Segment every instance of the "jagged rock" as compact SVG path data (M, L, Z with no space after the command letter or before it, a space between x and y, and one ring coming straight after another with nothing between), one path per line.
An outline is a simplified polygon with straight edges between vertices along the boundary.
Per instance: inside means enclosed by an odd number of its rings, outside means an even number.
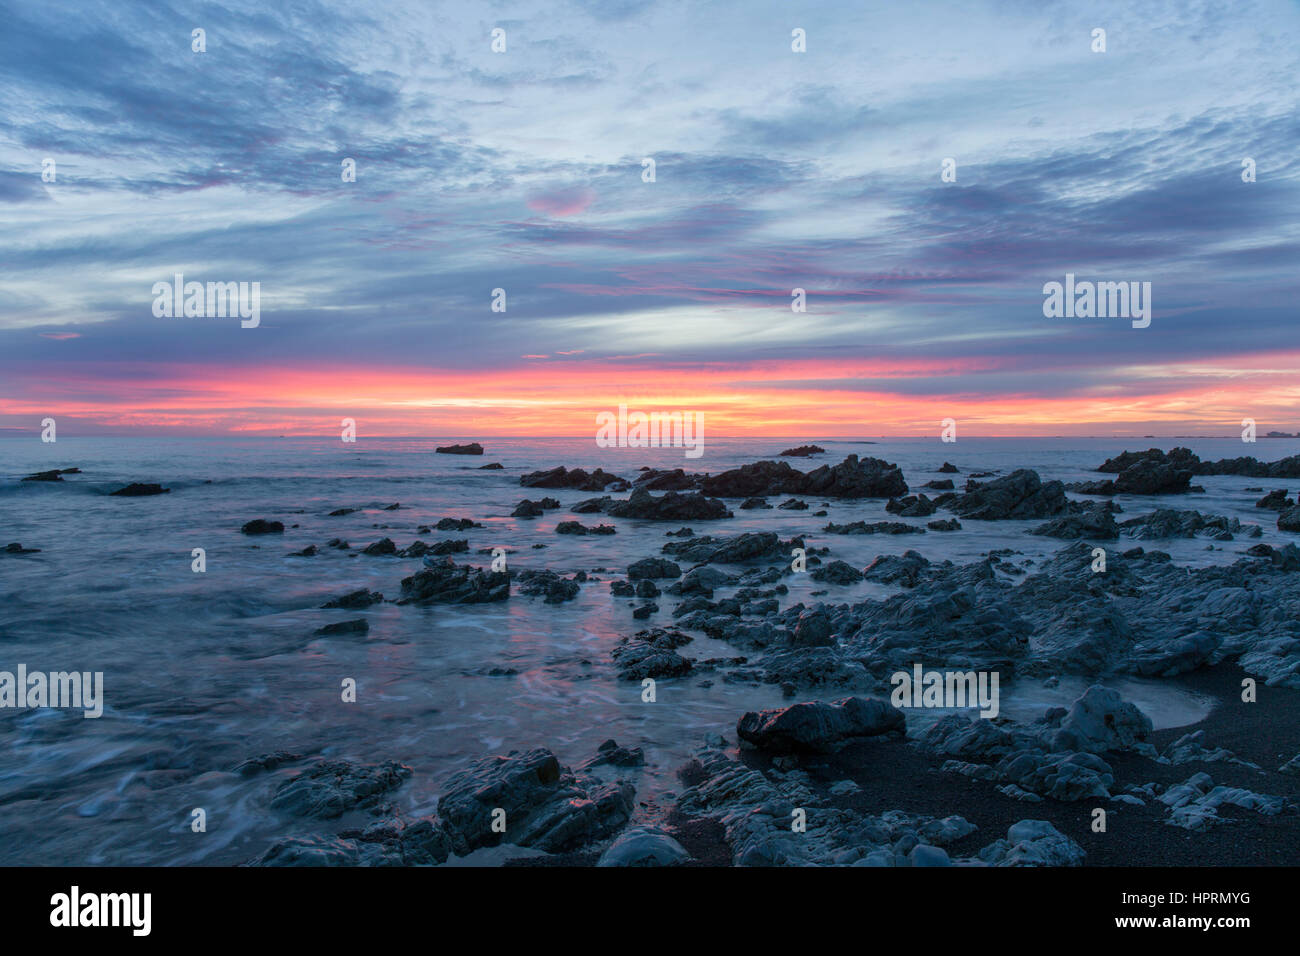
M958 473L959 469L950 463L944 462L942 466L938 470L939 473L951 474L952 473Z
M591 535L608 535L616 533L616 527L608 525L600 525L589 527L583 525L577 521L566 521L556 524L556 533L582 536Z
M962 518L993 520L1025 518L1045 518L1067 513L1068 504L1062 483L1058 481L1042 482L1037 472L1029 469L1019 469L1012 474L983 483L968 481L966 493L946 502L944 506Z
M626 501L615 501L607 508L607 513L614 517L675 521L682 520L717 520L732 517L731 513L722 502L699 493L686 494L670 491L659 497L654 496L647 490L637 487Z
M26 482L59 482L63 481L62 474L79 474L81 469L75 468L55 469L35 473L20 479Z
M510 575L504 571L487 571L473 567L456 565L449 558L446 564L426 568L401 581L402 596L397 604L412 604L450 603L457 604L481 603L505 600L510 596Z
M1295 506L1295 502L1288 500L1286 489L1278 489L1270 492L1256 502L1255 507L1281 512Z
M606 486L617 483L625 483L623 479L605 472L599 468L589 474L579 467L569 471L563 465L554 469L529 473L520 478L520 485L526 487L553 488L570 488L586 491L603 491Z
M384 538L375 542L363 549L362 553L371 556L385 556L396 555L398 550L394 542L389 538Z
M270 804L271 809L299 817L326 819L336 818L351 810L373 808L386 794L400 786L412 773L411 768L393 761L381 764L364 765L342 760L323 760L306 769L297 776L278 787Z
M1078 511L1052 519L1046 523L1030 530L1031 534L1067 539L1113 540L1119 537L1119 529L1109 503L1100 503L1090 502Z
M527 570L519 572L520 593L527 596L544 596L544 604L558 604L575 598L580 590L580 583L574 579L567 579L552 570Z
M723 572L710 567L705 566L691 569L682 578L667 589L668 593L680 596L700 594L710 598L715 588L725 586L731 582L731 578Z
M1300 533L1300 507L1293 507L1279 514L1277 525L1278 530L1295 533Z
M943 532L957 531L962 529L961 524L955 519L941 519L933 521L927 523L927 528L934 531Z
M750 464L700 480L700 486L704 493L720 497L750 498L783 495L852 498L880 497L885 498L901 496L909 490L898 466L873 458L858 461L858 455L850 455L836 466L822 466L806 474L798 471L785 462L764 461Z
M383 595L377 592L373 592L363 588L348 593L341 597L327 602L320 606L324 609L347 609L351 610L362 609L383 601Z
M775 532L748 532L732 538L715 538L707 535L665 544L662 550L666 554L697 564L716 563L743 563L788 558L794 548L803 547L803 539L795 538L783 543Z
M1195 831L1201 831L1221 822L1228 822L1218 816L1218 811L1225 803L1267 815L1276 815L1292 807L1282 796L1260 794L1246 789L1215 785L1209 774L1197 773L1184 783L1172 786L1156 798L1170 808L1168 824Z
M690 637L678 631L669 631L660 627L638 632L633 638L624 638L611 654L619 673L620 679L638 681L650 678L681 677L691 672L694 663L676 653L676 649L691 641Z
M840 744L859 738L904 732L906 727L904 715L885 701L873 698L847 697L833 702L815 701L792 705L787 708L746 713L738 720L737 731L739 738L759 749L773 753L790 753L833 750Z
M504 842L554 853L571 851L612 835L631 818L635 790L629 782L602 784L577 777L561 766L552 751L540 748L521 753L484 758L447 780L438 803L438 812L458 854ZM495 810L505 811L506 833L495 832L492 826Z
M841 585L853 584L863 580L864 574L846 562L839 560L834 560L825 565L814 569L810 574L811 579Z
M893 522L885 521L870 523L859 520L843 525L829 523L824 529L827 533L860 535L873 534L904 534L925 533L925 529L900 522Z

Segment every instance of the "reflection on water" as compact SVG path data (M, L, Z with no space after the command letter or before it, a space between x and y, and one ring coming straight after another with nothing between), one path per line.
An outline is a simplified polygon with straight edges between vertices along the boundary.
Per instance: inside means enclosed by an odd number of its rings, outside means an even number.
M590 756L606 737L646 749L648 764L638 780L638 801L678 787L672 771L709 732L733 735L743 711L788 704L776 686L661 680L656 704L641 703L639 683L617 681L608 656L618 639L638 629L627 600L612 598L606 582L633 560L657 554L673 525L612 519L617 535L586 538L554 534L570 507L592 493L519 488L520 473L562 464L632 475L640 465L717 472L806 441L711 441L702 460L689 462L671 449L597 449L591 440L487 440L483 459L431 454L446 439L337 442L318 440L167 440L61 438L54 446L27 439L1 441L0 514L8 537L41 553L0 557L0 669L104 671L105 715L97 721L55 711L0 711L0 863L238 863L263 851L274 836L336 827L288 821L267 810L270 792L292 767L246 779L229 771L248 757L277 750L369 761L399 759L416 771L394 799L406 814L431 813L446 775L486 754L546 745L570 765ZM419 608L380 604L363 611L321 610L322 602L363 586L394 598L419 561L356 555L356 549L386 536L398 543L466 538L471 552L456 559L486 566L490 547L509 548L511 567L594 573L576 600L556 607L518 596L497 605ZM1060 542L1022 534L1033 522L968 522L960 534L839 538L818 533L826 521L884 520L884 501L827 503L828 519L811 516L823 503L809 499L810 511L737 511L734 521L695 524L696 533L735 534L751 529L803 534L855 566L913 547L933 560L973 561L992 548L1015 548L1035 560L1061 547ZM852 451L898 462L914 488L935 477L944 459L971 471L1034 467L1046 478L1079 479L1125 442L980 440L838 444L822 441L833 461ZM1162 727L1196 721L1209 703L1156 681L1116 684ZM1206 478L1207 492L1179 504L1263 523L1267 542L1277 533L1254 509L1248 479ZM1002 685L1002 714L1028 720L1079 695L1085 684L1065 677L1054 691L1032 682ZM1211 551L1199 540L1159 545L1184 564L1232 561L1244 544ZM531 521L509 517L521 497L556 496L566 507ZM160 481L173 493L150 498L112 498L106 493L130 481ZM836 602L885 597L894 589L867 583L829 590ZM371 624L366 635L318 637L319 626L362 616ZM71 465L84 471L61 484L19 483L26 473ZM415 532L445 516L470 517L484 526L461 533ZM257 516L284 521L284 536L246 537L237 529ZM737 656L736 649L701 637L684 652L698 658ZM822 586L800 576L783 604L814 603ZM1240 454L1240 444L1193 442L1204 458ZM195 807L207 810L208 833L189 831ZM207 572L191 572L191 548L207 551ZM358 681L356 704L339 699L344 678ZM670 624L672 600L659 599L664 610L649 623ZM1295 453L1294 442L1277 441L1270 457ZM310 543L322 548L315 558L288 557ZM324 548L335 537L350 541L353 552ZM1130 515L1151 506L1120 498ZM501 471L477 470L489 460L503 463ZM328 513L343 507L363 509L339 518Z

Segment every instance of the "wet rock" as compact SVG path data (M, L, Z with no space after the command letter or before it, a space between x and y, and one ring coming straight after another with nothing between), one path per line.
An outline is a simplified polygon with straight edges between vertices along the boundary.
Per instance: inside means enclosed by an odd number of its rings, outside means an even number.
M881 583L898 583L905 587L911 588L916 586L931 566L931 562L915 550L908 550L901 556L878 556L863 571L863 578Z
M526 570L520 572L518 576L520 594L531 596L544 596L544 604L559 604L577 597L580 590L580 583L575 579L567 579L552 570Z
M638 747L631 748L621 747L614 739L608 739L598 747L596 755L581 764L578 770L585 770L599 766L610 766L626 768L640 767L645 765L645 759L643 749Z
M351 610L362 609L383 601L383 594L362 588L351 592L339 598L331 600L320 606L324 609L347 609Z
M722 502L699 493L686 494L670 491L656 498L647 489L639 488L632 491L631 496L626 501L613 501L605 512L614 517L672 521L685 520L718 520L734 516Z
M500 463L494 463L496 462L479 466L479 470L502 470L504 466Z
M286 751L275 751L244 760L231 771L243 777L251 777L263 772L273 770L283 765L303 759L303 755Z
M369 632L369 623L364 619L356 619L347 621L329 624L317 629L314 634L318 636L331 636L365 634Z
M473 443L436 447L434 452L442 454L471 455L484 455L484 450L481 444L475 442Z
M1277 489L1270 492L1256 502L1255 507L1281 512L1295 506L1295 503L1288 499L1286 489Z
M634 587L629 581L615 580L610 582L610 589L613 595L617 597L632 597L636 594Z
M254 519L244 524L241 528L241 533L248 535L279 534L284 533L284 526L282 522L276 521L270 521L263 519Z
M941 479L927 482L923 487L933 490L944 491L950 491L954 490L954 483L952 479Z
M39 553L41 549L29 548L25 548L18 542L11 542L3 549L3 553L10 554L24 554Z
M870 523L859 520L843 525L832 523L827 524L823 530L828 533L837 534L867 535L872 534L925 534L925 529L904 523L884 521Z
M81 469L75 468L56 469L38 472L20 479L26 482L59 482L63 481L62 475L67 474L79 474Z
M363 554L371 556L389 556L396 555L398 550L394 542L389 538L384 538L369 545L362 550Z
M1148 515L1141 516L1121 522L1119 526L1124 535L1140 539L1191 538L1198 536L1220 537L1240 534L1257 538L1262 532L1258 525L1244 524L1235 518L1203 514L1194 510L1181 510L1160 508Z
M729 538L723 537L701 536L685 541L666 543L662 549L665 554L698 564L719 563L750 563L760 561L787 559L794 548L803 546L803 540L798 538L783 543L775 532L748 532L738 536Z
M1053 517L1068 512L1068 504L1062 483L1058 481L1043 483L1035 470L1019 469L1012 474L983 483L969 480L966 492L947 502L944 506L962 518L994 520Z
M904 517L928 517L934 513L938 505L924 494L911 495L901 498L891 499L886 505L886 511Z
M842 560L834 560L825 565L814 569L810 573L811 579L841 585L847 585L857 583L863 580L863 573Z
M635 789L627 782L603 784L576 776L560 765L552 751L539 749L482 759L447 780L438 804L438 812L458 854L504 842L554 853L572 851L612 835L631 818ZM505 811L506 832L493 831L494 811Z
M945 461L942 466L938 470L939 473L951 474L952 473L958 473L959 471L957 467Z
M678 654L675 649L690 642L691 638L681 632L659 628L639 631L633 638L624 638L611 654L621 679L639 681L648 678L658 679L684 676L690 673L694 663Z
M639 560L629 565L627 575L630 580L677 578L681 576L682 571L679 565L670 560L652 557Z
M109 494L113 496L136 497L157 495L170 493L170 489L164 488L160 485L155 483L132 483Z
M739 506L741 510L766 509L770 510L772 506L768 504L766 498L760 497L749 497Z
M806 611L801 613L795 625L792 637L792 645L804 647L812 647L833 646L837 644L830 618L824 611Z
M797 704L781 709L745 713L737 723L737 732L741 740L769 753L789 753L830 751L851 740L879 735L905 732L905 716L886 702L873 698L847 697L833 702L815 701Z
M447 517L439 520L434 527L438 531L461 531L473 528L480 528L482 525L466 518L462 518Z
M689 853L672 837L662 830L654 827L637 827L626 829L602 855L597 863L597 867L658 867L671 866L689 859Z
M627 484L622 478L605 472L599 468L590 473L578 468L570 470L562 466L554 469L529 473L520 478L520 484L525 487L552 488L568 488L586 491L603 491L606 486L617 483Z
M871 457L859 462L858 455L851 455L838 465L820 467L806 474L798 471L785 462L764 461L750 464L713 476L706 476L700 482L701 489L710 496L743 498L788 495L852 498L880 497L885 498L906 494L907 486L901 471L895 465Z
M608 525L600 525L591 527L585 526L577 521L564 521L556 525L556 534L563 534L583 536L590 535L608 535L616 533L616 527Z
M424 604L441 603L462 604L494 602L508 599L510 595L510 575L504 571L487 571L473 567L456 565L449 558L447 564L424 569L401 581L401 597L397 604Z
M815 454L821 454L825 453L825 449L813 444L787 449L781 452L778 457L808 457Z
M1300 507L1293 507L1279 514L1277 525L1278 530L1293 533L1300 533Z
M725 586L731 582L730 576L721 571L705 566L691 569L682 578L667 589L668 593L680 596L699 594L710 598L714 590L719 587Z
M343 760L323 760L306 769L302 773L278 787L270 804L271 809L294 816L323 819L336 818L351 810L373 808L391 791L400 786L413 773L410 767L391 761L381 764L365 765Z
M1030 529L1029 534L1066 539L1112 540L1119 537L1119 529L1109 502L1105 503L1089 502L1078 511L1052 519L1043 525Z
M927 528L934 531L941 532L948 532L961 530L962 526L956 519L942 519L933 521L927 523Z

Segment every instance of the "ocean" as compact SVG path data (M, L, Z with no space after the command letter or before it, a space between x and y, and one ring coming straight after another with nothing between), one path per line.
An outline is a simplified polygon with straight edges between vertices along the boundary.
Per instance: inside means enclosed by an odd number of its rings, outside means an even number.
M671 598L648 622L633 621L629 599L612 597L607 583L635 560L656 555L678 524L570 514L567 507L597 493L519 487L521 473L564 465L634 477L641 466L716 473L815 440L828 454L790 462L802 471L855 453L897 463L914 492L952 461L958 489L972 472L1033 468L1046 480L1096 479L1095 466L1120 451L1186 445L1206 460L1249 454L1270 461L1300 452L1298 440L1040 439L876 440L708 438L703 458L687 460L682 449L598 448L592 439L483 439L483 457L435 455L434 447L472 439L166 438L62 438L49 445L35 437L0 440L0 547L13 540L40 553L0 555L0 669L103 671L104 716L85 720L79 710L0 709L0 864L237 864L256 856L279 836L321 831L321 824L283 818L268 807L271 789L293 770L245 778L231 772L242 760L275 750L409 764L415 773L393 798L411 816L434 812L442 780L482 756L545 745L566 764L578 764L608 737L647 753L636 794L646 821L663 815L680 785L673 772L709 733L734 736L736 719L747 710L790 705L778 687L692 678L660 681L656 703L642 703L640 683L620 681L609 659L616 640L648 625L671 626ZM420 570L420 560L360 555L359 549L385 536L402 548L417 540L469 539L470 551L453 560L487 567L491 548L506 548L511 569L586 570L593 578L571 602L552 606L516 593L506 602L467 606L378 604L364 611L323 610L321 603L362 587L397 598L401 578ZM783 539L796 534L860 569L878 555L914 549L931 559L968 563L1004 547L1041 559L1066 542L1024 534L1040 521L964 522L961 532L841 537L820 532L826 522L893 520L883 500L827 501L828 518L812 516L824 502L808 498L809 511L737 510L732 520L693 523L697 535L777 530ZM1260 524L1262 538L1213 545L1204 539L1119 543L1168 551L1179 565L1231 564L1249 544L1288 542L1247 488L1286 484L1232 476L1194 478L1206 490L1171 500L1116 497L1127 518L1172 505ZM1160 682L1119 681L1160 728L1195 722L1210 702ZM1002 712L1023 719L1074 698L1086 683L1065 678L1053 689L1036 682L1003 683ZM827 586L795 574L781 606L884 598L898 589L866 581L810 597ZM509 517L521 498L557 497L565 507L533 520ZM557 535L558 521L615 524L614 536ZM314 636L320 626L359 617L369 620L368 635ZM691 646L692 657L733 657L742 652L700 634ZM124 499L107 493L131 482L159 482L167 495ZM239 526L256 517L285 522L284 535L245 536ZM470 517L483 528L416 535L443 517ZM19 482L28 473L69 466L82 469L61 483ZM356 703L340 700L343 680L357 683ZM190 829L196 807L206 813L207 833ZM194 548L206 551L206 571L192 571ZM349 541L349 552L323 547L333 537ZM288 556L312 543L321 549L315 557Z

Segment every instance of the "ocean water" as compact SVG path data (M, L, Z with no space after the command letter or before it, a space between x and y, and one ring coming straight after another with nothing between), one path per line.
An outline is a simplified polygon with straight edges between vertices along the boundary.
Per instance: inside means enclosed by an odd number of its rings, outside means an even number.
M857 452L900 464L913 490L935 477L945 459L959 467L958 488L971 472L1035 468L1045 480L1096 477L1094 467L1120 450L1185 444L1206 460L1250 454L1267 461L1298 453L1300 441L1041 439L883 440L873 443L816 439L709 439L703 458L686 460L682 449L600 449L592 439L486 439L484 457L435 455L433 448L457 439L168 439L64 437L52 445L33 438L0 440L0 545L16 540L40 554L0 556L0 669L103 671L104 717L84 720L80 711L0 709L0 864L232 864L249 860L282 835L332 832L345 823L288 820L267 807L275 785L295 773L292 767L246 779L229 771L246 758L276 750L411 765L415 775L393 798L406 814L430 813L445 777L481 756L546 745L570 766L591 755L605 738L646 749L647 765L636 782L646 820L663 813L678 785L672 772L711 731L731 737L743 711L788 704L777 687L661 680L656 704L641 703L639 683L619 681L608 657L619 638L650 624L671 624L671 598L649 622L633 621L629 600L611 597L607 581L639 558L656 555L678 525L571 514L565 509L593 493L520 488L520 474L563 464L633 476L641 465L715 473L814 440L829 450L825 457L790 461L801 470ZM357 550L387 535L399 545L467 537L471 551L455 561L488 565L480 549L507 548L511 567L594 574L577 599L557 607L515 594L508 602L464 607L377 605L365 611L322 610L321 603L361 587L398 597L400 579L420 569L419 560L357 555ZM828 502L829 519L811 516L823 502L809 498L809 511L738 511L731 521L693 523L697 535L767 530L799 535L859 568L879 555L916 549L932 560L975 561L994 548L1013 548L1037 559L1065 543L1024 534L1035 522L963 522L963 532L909 536L833 536L819 532L826 521L883 520L885 501ZM1207 490L1176 499L1115 498L1129 518L1163 505L1207 511L1261 524L1263 536L1208 548L1205 540L1146 542L1190 566L1233 562L1250 543L1286 541L1246 487L1286 484L1220 475L1196 480ZM1195 722L1210 702L1161 682L1128 681L1123 690L1163 727ZM1002 713L1028 719L1079 694L1084 683L1064 679L1059 687L1003 684ZM885 597L896 589L871 583L807 595L825 586L796 575L782 605ZM557 497L566 507L531 520L508 517L520 498ZM474 518L483 528L417 536L415 528L447 516ZM162 497L114 498L107 493L131 481L158 482L173 490ZM557 536L558 521L616 524L613 536ZM312 636L324 624L361 617L371 624L365 636ZM284 521L283 536L244 537L239 526L256 517ZM732 657L743 652L698 635L688 657ZM20 483L28 473L63 466L83 469L62 483ZM191 571L191 549L206 549L207 572ZM343 679L357 680L358 701L341 702ZM195 807L207 812L207 833L189 829ZM351 553L322 548L334 536L350 541ZM310 543L323 549L315 558L288 557ZM344 506L363 510L339 518L327 514Z

